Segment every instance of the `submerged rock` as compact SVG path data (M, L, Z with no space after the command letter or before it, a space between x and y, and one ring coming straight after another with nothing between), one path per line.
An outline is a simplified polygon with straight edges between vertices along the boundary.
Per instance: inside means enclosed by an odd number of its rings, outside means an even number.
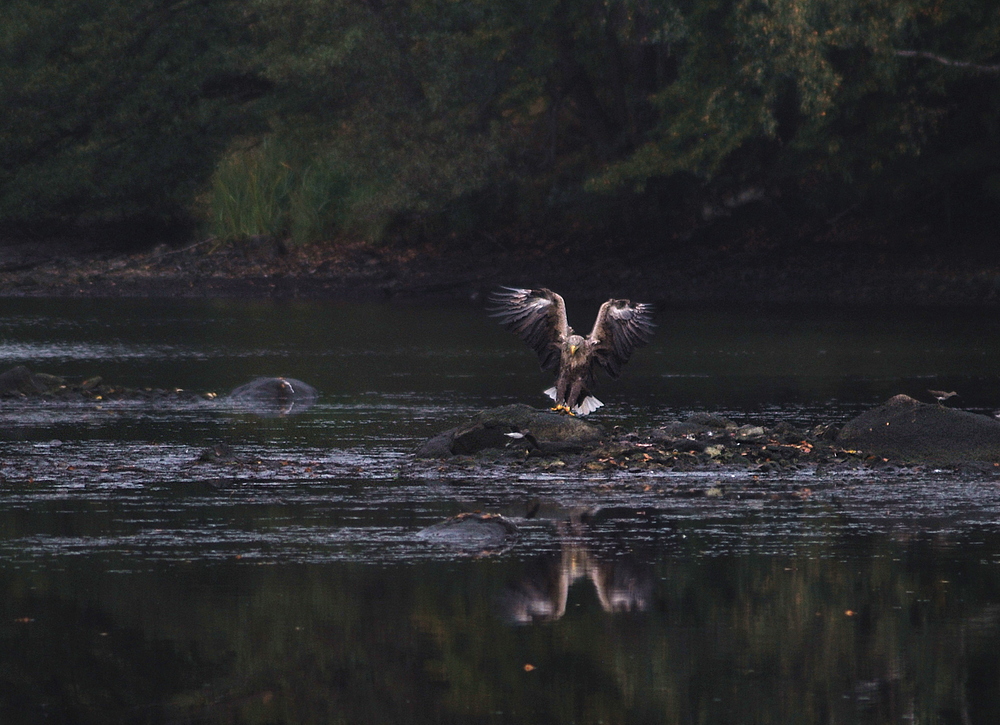
M221 463L242 462L230 445L224 442L220 442L202 451L194 462L197 463Z
M500 449L516 447L522 451L547 453L564 452L577 452L596 447L604 436L604 431L598 426L584 421L577 417L536 409L523 404L514 404L482 411L467 422L431 438L417 450L416 455L421 458L444 458L456 455L470 455L486 449Z
M986 416L944 407L940 405L922 403L906 395L897 395L881 405L846 423L841 430L837 440L839 446L860 450L866 453L906 462L919 462L943 465L958 464L973 461L1000 462L1000 421Z
M0 374L0 398L35 398L66 402L122 400L141 400L153 402L165 400L187 400L194 401L211 400L215 398L214 392L201 394L177 388L166 389L158 388L135 389L106 384L100 376L91 377L82 381L73 381L54 375L30 371L26 366L17 366Z
M238 407L265 417L285 416L305 411L315 403L319 396L319 392L311 386L297 379L282 377L262 377L234 389L227 398Z
M426 528L417 533L418 538L453 547L462 550L479 553L494 553L507 548L515 543L518 536L518 527L502 515L486 513L463 513L439 523Z
M17 366L0 374L0 396L18 396L37 395L55 392L65 386L65 380L60 377L43 373L32 373L26 366Z
M660 440L672 440L688 436L699 436L705 434L715 434L736 429L736 424L725 418L707 413L695 413L682 421L671 421L663 424L649 433Z

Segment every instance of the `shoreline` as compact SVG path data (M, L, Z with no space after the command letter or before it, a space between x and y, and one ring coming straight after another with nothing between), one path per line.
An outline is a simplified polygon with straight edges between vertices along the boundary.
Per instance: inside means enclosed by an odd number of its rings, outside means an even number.
M209 239L174 248L163 244L144 251L114 252L57 242L0 246L0 297L183 298L413 300L477 300L499 285L549 287L568 297L595 299L621 297L661 304L783 304L841 306L997 307L1000 303L1000 259L973 249L925 252L872 245L809 247L775 243L762 248L723 245L647 246L641 249L608 242L590 247L585 254L551 241L512 249L493 239L407 246L355 242L292 248L268 237L221 245Z

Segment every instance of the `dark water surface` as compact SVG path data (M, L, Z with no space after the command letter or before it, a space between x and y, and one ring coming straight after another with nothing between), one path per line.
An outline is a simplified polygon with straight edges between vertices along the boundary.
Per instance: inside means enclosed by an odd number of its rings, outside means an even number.
M97 375L116 385L224 393L261 375L302 379L322 391L317 404L298 416L262 417L217 400L156 402L0 400L0 723L792 723L997 722L1000 714L1000 478L987 474L929 470L841 474L599 474L507 467L488 472L414 464L409 453L422 440L485 407L513 402L542 405L546 380L527 347L497 327L480 308L319 303L4 300L0 309L0 371L18 365L79 380ZM640 351L620 380L597 391L608 406L594 417L605 425L644 426L708 409L742 422L838 423L900 391L928 400L926 388L958 390L960 406L984 413L1000 406L1000 322L993 314L956 311L684 310L660 311L656 343ZM505 513L521 530L511 547L474 556L418 534L422 529L461 511ZM200 452L224 441L244 463L197 463ZM582 305L578 327L588 325L597 306Z

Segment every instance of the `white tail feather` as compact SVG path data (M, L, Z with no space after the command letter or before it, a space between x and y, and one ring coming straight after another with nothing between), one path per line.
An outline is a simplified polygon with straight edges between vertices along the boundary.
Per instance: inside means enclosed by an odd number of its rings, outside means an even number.
M587 396L580 404L573 409L574 413L580 416L584 416L590 414L604 405L600 400L592 396Z
M573 412L580 416L585 416L604 406L603 402L592 396L587 396L579 405L573 408ZM557 391L554 386L545 390L543 393L553 400L557 400Z

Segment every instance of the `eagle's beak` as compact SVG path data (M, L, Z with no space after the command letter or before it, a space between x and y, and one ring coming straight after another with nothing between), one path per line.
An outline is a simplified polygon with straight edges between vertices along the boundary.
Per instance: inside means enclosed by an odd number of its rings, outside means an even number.
M578 349L578 345L574 345L570 344L569 349L571 355L575 355Z

